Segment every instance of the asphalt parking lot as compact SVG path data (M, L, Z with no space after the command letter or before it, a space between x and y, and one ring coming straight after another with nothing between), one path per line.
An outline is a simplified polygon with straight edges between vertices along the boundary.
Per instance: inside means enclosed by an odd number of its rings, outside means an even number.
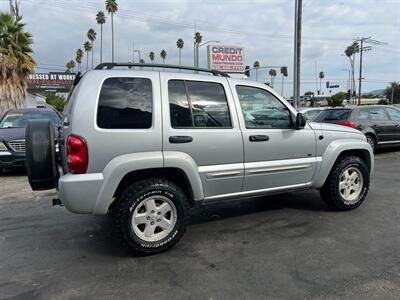
M361 299L400 299L400 151L383 151L376 155L376 166L369 195L365 203L358 209L348 212L332 212L320 199L318 192L312 191L215 205L194 210L191 224L182 240L171 251L152 257L134 257L116 241L113 235L110 218L85 215L75 215L60 207L51 207L51 199L56 196L54 192L32 192L23 173L10 173L0 176L0 299L108 299L112 298L125 299L308 299L344 298Z

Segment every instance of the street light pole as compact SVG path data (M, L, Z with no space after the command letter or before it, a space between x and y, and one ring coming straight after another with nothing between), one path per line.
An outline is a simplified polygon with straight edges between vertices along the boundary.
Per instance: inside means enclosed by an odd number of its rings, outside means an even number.
M301 34L302 12L302 0L295 0L295 25L294 32L295 30L294 41L294 80L293 93L294 107L299 109L300 105L300 72L301 50Z
M208 41L199 45L197 45L196 50L196 66L198 69L199 65L199 48L207 44L212 43L220 43L220 41L215 40L212 40Z

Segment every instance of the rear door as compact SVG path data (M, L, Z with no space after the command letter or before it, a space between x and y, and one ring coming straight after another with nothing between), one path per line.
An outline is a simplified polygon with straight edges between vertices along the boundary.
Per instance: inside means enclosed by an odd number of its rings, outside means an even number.
M398 143L400 143L400 110L390 107L385 108L385 109L388 113L390 118L394 123L395 129L394 127L394 131L393 142Z
M233 99L226 78L220 77L209 77L189 74L167 73L161 73L163 113L163 148L167 162L168 152L173 151L189 155L194 160L201 178L205 200L215 199L223 195L241 192L243 181L243 143Z
M369 107L370 121L370 125L374 130L377 136L378 140L378 144L384 144L391 143L396 137L396 126L394 122L390 119L388 114L383 107Z

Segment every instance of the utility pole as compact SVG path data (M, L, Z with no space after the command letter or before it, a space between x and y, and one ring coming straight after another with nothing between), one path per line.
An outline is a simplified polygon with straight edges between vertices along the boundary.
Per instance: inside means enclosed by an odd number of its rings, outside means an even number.
M302 12L302 0L295 0L295 23L294 32L295 30L294 39L294 78L293 93L294 107L299 109L300 105L300 72L301 50L301 34Z
M391 99L390 104L393 105L394 101L394 83L392 83L391 94Z
M359 79L359 89L358 102L358 106L362 105L361 104L361 96L362 92L361 88L362 84L362 68L363 60L362 62L363 56L363 52L372 50L372 48L373 47L369 46L364 47L364 43L376 45L383 45L387 44L376 40L371 39L371 37L361 37L363 38L358 38L356 41L360 43L360 60Z

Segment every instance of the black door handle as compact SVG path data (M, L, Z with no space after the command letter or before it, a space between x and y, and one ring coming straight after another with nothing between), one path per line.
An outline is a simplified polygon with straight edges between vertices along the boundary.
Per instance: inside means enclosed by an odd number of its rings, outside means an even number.
M249 137L249 141L252 142L260 142L267 141L269 140L269 136L267 135L252 135L250 136Z
M172 143L189 143L193 141L193 138L190 136L173 136L169 137L169 142Z

